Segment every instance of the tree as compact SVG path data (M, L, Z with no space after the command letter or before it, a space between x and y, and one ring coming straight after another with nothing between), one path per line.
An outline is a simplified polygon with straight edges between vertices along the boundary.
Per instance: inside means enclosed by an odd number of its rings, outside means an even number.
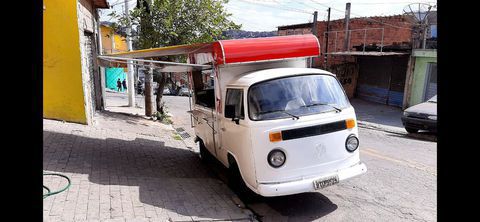
M133 44L136 49L144 49L176 45L209 42L227 38L222 33L227 30L237 30L241 27L228 18L232 15L228 13L224 7L228 0L137 0L137 6L130 14L130 21L132 25L132 34ZM163 114L163 108L161 102L164 87L167 81L167 74L157 72L154 79L158 84L156 99L156 107L157 111ZM115 12L109 15L118 19L115 29L122 30L127 26L127 19L125 15L117 15ZM155 59L166 61L186 62L186 58L182 56L169 56Z

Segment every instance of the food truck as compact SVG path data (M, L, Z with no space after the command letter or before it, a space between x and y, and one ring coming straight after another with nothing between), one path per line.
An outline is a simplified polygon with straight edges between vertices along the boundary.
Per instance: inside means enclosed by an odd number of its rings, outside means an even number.
M261 38L227 40L184 46L136 51L111 55L109 58L144 59L169 54L183 54L187 56L187 64L164 64L158 67L164 71L187 70L192 91L191 111L192 123L195 133L195 141L199 144L200 156L203 160L218 159L238 180L252 191L263 196L278 196L315 191L365 173L368 169L359 159L359 138L355 112L335 74L319 69L311 68L312 58L320 56L320 43L315 35L292 35Z

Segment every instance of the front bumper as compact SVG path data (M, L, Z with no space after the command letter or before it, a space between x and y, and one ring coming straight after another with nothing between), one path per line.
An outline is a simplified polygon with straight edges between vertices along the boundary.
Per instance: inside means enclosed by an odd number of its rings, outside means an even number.
M437 127L437 121L435 120L425 119L415 118L403 116L402 115L401 119L404 126L410 128L421 130L427 130L436 131Z
M320 175L316 177L294 181L281 183L271 184L264 184L260 183L257 188L257 193L263 196L279 196L288 195L307 192L311 192L315 191L313 181L329 176L338 175L339 181L341 182L345 180L365 173L367 169L366 165L362 163L360 163L345 169L339 170L333 173L329 174Z

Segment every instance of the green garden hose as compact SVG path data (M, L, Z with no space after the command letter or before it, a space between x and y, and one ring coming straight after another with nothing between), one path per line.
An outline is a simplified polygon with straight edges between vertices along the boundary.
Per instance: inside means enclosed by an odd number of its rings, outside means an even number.
M47 175L59 176L64 178L67 179L68 183L68 185L64 188L60 190L53 192L51 192L51 191L47 186L43 185L43 188L47 190L47 193L42 195L44 200L46 197L54 195L62 192L66 190L70 187L71 183L71 182L70 178L62 174L54 173L43 173L44 176Z

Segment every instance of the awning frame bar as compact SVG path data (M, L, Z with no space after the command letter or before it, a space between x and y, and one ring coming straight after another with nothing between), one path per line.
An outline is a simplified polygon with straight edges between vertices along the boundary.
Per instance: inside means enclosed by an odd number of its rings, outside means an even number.
M96 57L100 58L98 59L111 60L122 60L142 62L146 63L163 64L169 65L186 66L190 67L207 68L211 68L211 65L192 64L184 63L171 62L163 61L150 60L142 59L124 58L120 57L106 56L100 55Z

